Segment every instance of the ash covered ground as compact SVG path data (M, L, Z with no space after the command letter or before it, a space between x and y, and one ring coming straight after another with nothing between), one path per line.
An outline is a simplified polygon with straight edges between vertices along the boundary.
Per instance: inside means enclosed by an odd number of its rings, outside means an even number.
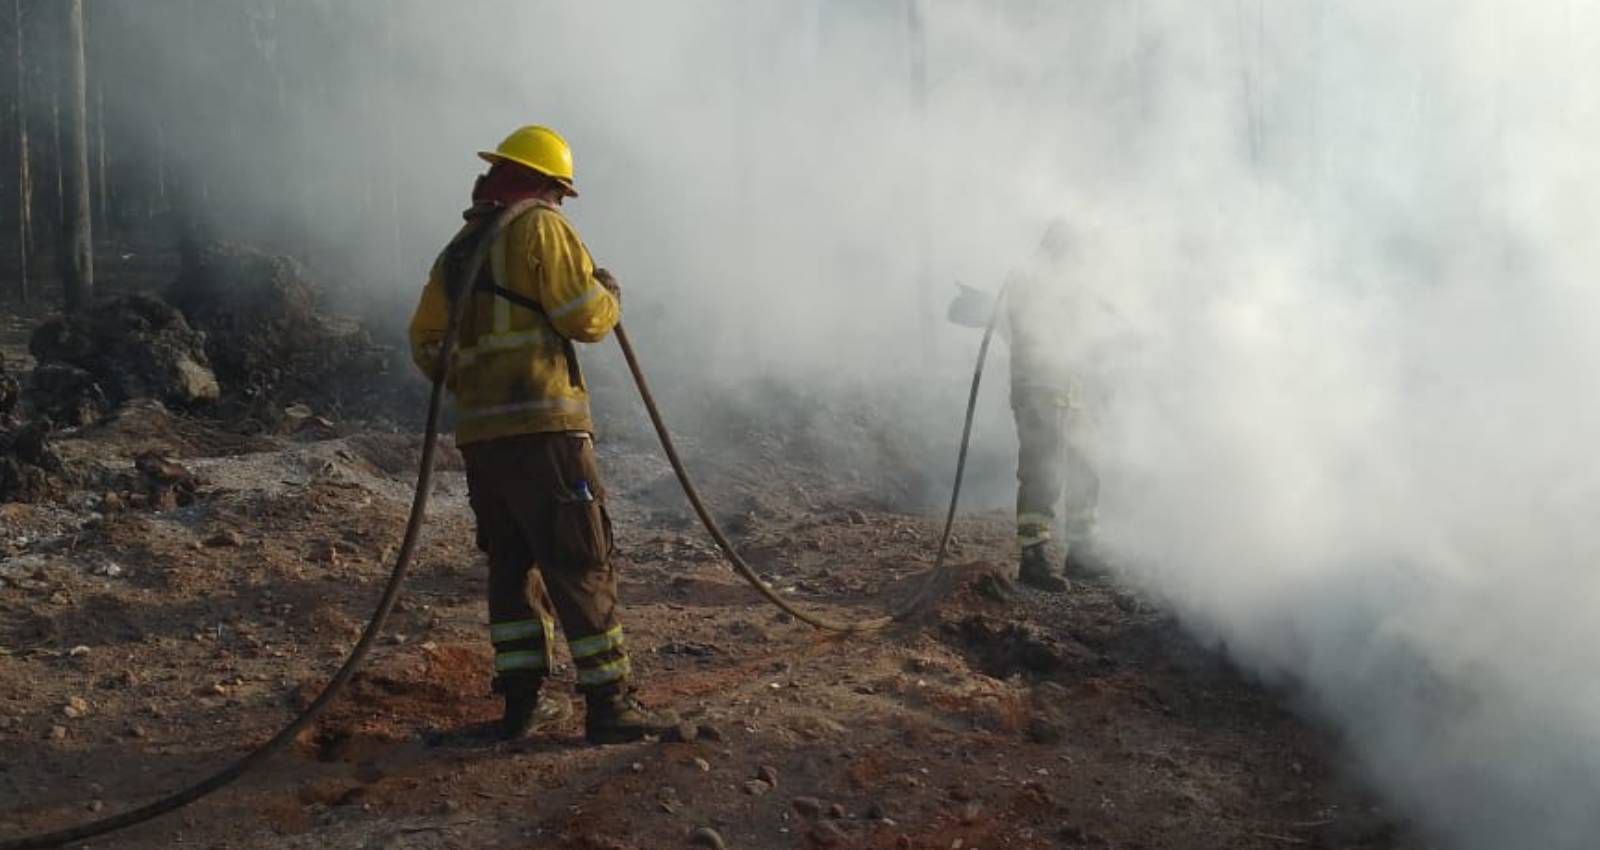
M603 464L614 499L627 630L646 702L677 710L692 741L593 748L582 744L579 723L528 744L495 744L482 580L458 455L446 445L425 542L405 595L366 671L293 751L197 806L86 846L278 848L938 848L1419 848L1426 845L1349 776L1339 740L1296 714L1294 693L1246 680L1222 655L1194 643L1169 614L1112 585L998 605L962 586L924 621L871 637L820 634L769 607L734 577L693 521L667 466L619 389L599 393ZM350 648L372 609L401 537L416 469L421 388L404 362L353 323L321 315L288 261L219 247L158 296L115 301L77 326L44 316L7 316L0 337L6 372L3 452L8 485L0 508L0 816L7 838L119 811L186 784L270 735L308 701ZM832 614L875 613L931 567L938 515L883 493L914 487L919 476L831 476L781 435L736 428L725 434L679 435L705 491L750 560L795 601ZM1012 559L1010 517L991 511L961 518L952 557L968 578ZM237 283L224 302L200 282L205 274ZM556 687L572 698L568 663Z

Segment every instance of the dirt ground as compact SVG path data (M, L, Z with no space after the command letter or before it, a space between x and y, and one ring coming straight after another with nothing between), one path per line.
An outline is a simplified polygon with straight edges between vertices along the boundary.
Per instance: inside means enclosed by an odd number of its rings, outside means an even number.
M729 848L915 848L919 850L1260 848L1420 848L1427 846L1350 777L1338 740L1291 711L1292 698L1245 679L1221 657L1189 640L1171 616L1114 587L1083 587L1062 598L1029 593L1009 608L960 590L927 622L872 636L822 635L774 610L734 578L691 519L660 456L645 442L602 445L619 535L627 634L646 703L675 710L697 733L693 742L585 747L578 717L558 733L510 747L485 734L496 713L477 554L459 464L446 452L428 532L405 596L367 670L293 751L217 794L178 813L81 846L135 848L671 848L713 845L707 827ZM130 470L136 455L158 450L202 479L193 503L165 511L123 505L90 488L53 503L0 505L0 840L124 810L200 777L276 731L336 667L373 607L404 525L420 438L347 425L297 436L240 436L219 425L136 404L109 423L57 441L69 461ZM833 614L874 613L930 567L937 517L896 511L789 458L720 466L713 452L685 438L692 465L709 471L705 488L752 562L799 602ZM962 519L954 559L973 573L1012 558L1007 517L993 512ZM0 339L13 363L26 323L7 316ZM570 662L557 686L570 697Z

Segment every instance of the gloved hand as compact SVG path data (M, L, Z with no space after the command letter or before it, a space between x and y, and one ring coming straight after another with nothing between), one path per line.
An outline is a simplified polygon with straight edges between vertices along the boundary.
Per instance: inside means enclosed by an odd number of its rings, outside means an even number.
M594 272L594 277L606 290L612 294L620 306L622 299L622 295L619 283L615 278L607 269L601 268L597 268Z
M957 325L965 327L982 328L986 327L995 307L995 298L988 293L964 285L957 282L958 295L951 301L947 314L948 320Z

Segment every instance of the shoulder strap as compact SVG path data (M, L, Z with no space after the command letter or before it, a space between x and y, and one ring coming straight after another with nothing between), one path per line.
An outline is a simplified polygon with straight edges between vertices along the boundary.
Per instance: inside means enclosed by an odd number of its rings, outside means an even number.
M506 300L513 304L527 309L549 318L541 304L536 300L510 290L493 282L491 278L485 280L486 276L480 275L480 280L474 288L476 292L488 293Z
M544 205L540 200L528 199L508 207L498 202L479 202L462 212L464 224L441 251L438 260L449 297L453 300L471 285L464 277L479 245L495 238L516 219L533 206Z
M472 255L481 240L492 240L524 213L536 207L553 208L549 203L536 199L526 199L508 207L493 202L477 203L462 214L467 222L444 251L446 280L451 281L455 288L451 293L452 298L458 297L466 282L461 279L461 262ZM477 276L471 283L471 291L502 298L515 305L535 312L550 322L548 314L538 301L499 285L493 278L491 263L486 261L479 267ZM557 331L562 347L570 384L576 388L583 388L584 384L573 342ZM492 226L497 222L504 222L501 227Z

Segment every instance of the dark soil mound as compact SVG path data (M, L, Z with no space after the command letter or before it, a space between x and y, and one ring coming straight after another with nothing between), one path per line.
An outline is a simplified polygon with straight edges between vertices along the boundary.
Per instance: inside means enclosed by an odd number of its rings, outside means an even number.
M393 409L403 386L404 371L392 368L393 349L378 344L358 322L318 312L319 290L296 260L235 245L212 244L190 255L167 297L206 337L206 351L222 386L229 411L275 425L282 419L285 406L307 404L318 414L336 418L370 418Z
M21 389L19 381L7 372L4 355L0 355L0 426L4 425L16 411L20 398Z
M63 484L64 464L48 444L49 427L47 423L35 422L11 428L0 422L0 504L15 501L38 501L57 494Z
M39 326L30 338L30 351L40 363L31 380L29 399L37 411L64 425L89 425L111 408L133 398L156 398L173 407L188 408L214 401L220 396L219 384L208 363L204 335L192 328L180 312L159 299L144 295L127 295L99 302L81 314L55 318Z

